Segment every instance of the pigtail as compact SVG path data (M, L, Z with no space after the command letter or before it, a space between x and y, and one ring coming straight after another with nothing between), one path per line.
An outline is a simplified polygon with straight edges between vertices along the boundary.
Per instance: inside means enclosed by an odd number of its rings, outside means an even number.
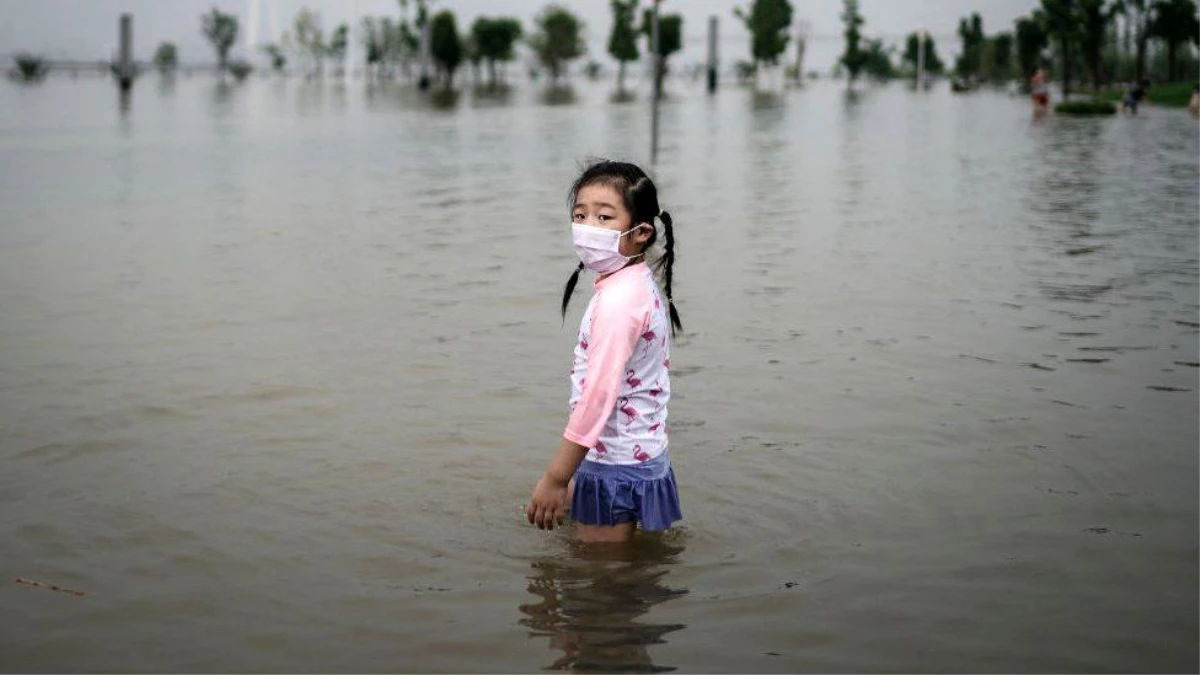
M664 253L657 263L663 279L665 293L667 297L669 314L671 323L672 338L676 335L677 330L682 330L682 325L676 308L673 302L672 287L673 264L675 259L675 253L673 227L673 222L669 213L662 209L659 214L659 219L663 222L665 241Z
M581 271L586 267L581 261L567 281L564 291L561 309L564 322L565 324L565 315L571 298L575 289Z

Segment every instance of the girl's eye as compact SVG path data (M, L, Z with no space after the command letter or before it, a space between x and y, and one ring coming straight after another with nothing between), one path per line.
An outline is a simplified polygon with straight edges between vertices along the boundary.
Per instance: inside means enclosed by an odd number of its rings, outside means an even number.
M599 216L598 216L601 221L605 221L613 219L613 217L608 215L601 215Z
M584 215L581 213L576 213L574 214L573 215L573 220L578 221L576 222L584 220Z

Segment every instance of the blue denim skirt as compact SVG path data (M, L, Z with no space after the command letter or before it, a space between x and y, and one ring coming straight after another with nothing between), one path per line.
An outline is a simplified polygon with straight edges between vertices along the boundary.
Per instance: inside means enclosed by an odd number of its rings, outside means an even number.
M583 460L575 475L575 487L571 508L571 519L583 524L601 526L610 526L626 522L638 522L643 530L652 531L666 530L673 522L683 519L675 479L668 452L644 463L629 465L604 464Z

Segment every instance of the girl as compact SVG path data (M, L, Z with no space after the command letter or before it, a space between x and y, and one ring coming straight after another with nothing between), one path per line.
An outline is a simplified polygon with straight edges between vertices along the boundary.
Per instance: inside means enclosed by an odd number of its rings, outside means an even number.
M572 237L581 262L567 282L562 303L563 318L580 273L585 267L596 273L595 292L582 318L571 373L571 414L556 455L535 488L527 512L528 521L545 530L562 523L568 499L580 540L588 542L622 542L631 540L636 523L650 531L663 530L682 517L674 476L667 450L666 417L670 395L668 334L682 327L672 300L672 270L675 254L671 215L660 209L655 186L641 169L629 163L601 161L587 168L571 187ZM656 219L663 224L664 252L655 263L663 278L664 301L644 256L657 240ZM574 476L574 490L569 496L568 484Z

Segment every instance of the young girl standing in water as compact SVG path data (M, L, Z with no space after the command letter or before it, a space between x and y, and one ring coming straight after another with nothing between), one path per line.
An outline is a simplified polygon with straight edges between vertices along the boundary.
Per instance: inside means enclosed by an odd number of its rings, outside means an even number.
M596 274L595 291L581 321L571 374L570 418L556 454L535 488L526 514L530 522L545 530L562 523L568 499L580 540L591 542L628 542L637 524L647 531L663 530L682 517L668 450L666 422L669 397L669 336L682 327L672 300L672 270L675 253L671 216L659 206L656 187L641 169L629 163L602 161L587 168L571 187L572 237L581 262L567 282L561 307L564 316L580 272L586 267ZM663 277L664 300L644 255L659 237L655 222L661 220L665 251L655 264ZM573 495L567 493L571 478L575 480Z

